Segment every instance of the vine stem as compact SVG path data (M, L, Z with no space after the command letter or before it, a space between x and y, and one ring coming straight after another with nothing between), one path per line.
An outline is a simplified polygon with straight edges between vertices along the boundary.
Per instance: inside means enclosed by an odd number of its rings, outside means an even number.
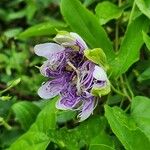
M115 49L117 52L119 45L119 26L120 22L119 24L119 18L116 22L115 36ZM120 8L122 1L121 0L118 1L118 5Z
M125 79L128 90L130 92L131 96L132 100L134 96L134 94L132 90L128 80L126 75L125 74Z
M123 111L126 112L130 109L131 105L131 103L126 107L127 108Z
M126 90L125 86L124 85L124 81L122 76L120 76L120 79L122 87L123 92L126 96L131 103L131 99Z
M135 5L135 0L134 0L133 5L129 19L128 25L128 27L131 22L133 17L133 14L135 9L136 3Z
M114 92L125 97L127 96L123 93L119 91L111 84L111 87Z
M116 22L115 36L115 51L118 51L118 47L119 43L118 45L119 41L119 21Z

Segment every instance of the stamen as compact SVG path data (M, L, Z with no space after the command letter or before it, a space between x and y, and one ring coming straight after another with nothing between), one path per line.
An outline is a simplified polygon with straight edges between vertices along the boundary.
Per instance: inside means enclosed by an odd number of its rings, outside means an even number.
M80 79L79 75L80 77L80 73L73 64L69 61L67 61L67 64L76 72L77 76L77 81L76 85L77 89L77 93L80 95L82 92L80 86Z

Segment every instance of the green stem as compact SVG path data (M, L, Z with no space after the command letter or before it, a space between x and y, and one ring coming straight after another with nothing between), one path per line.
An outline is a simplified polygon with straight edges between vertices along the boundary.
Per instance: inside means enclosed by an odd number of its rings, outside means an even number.
M0 125L3 125L7 130L11 130L12 128L1 116L0 119Z
M123 92L125 94L129 101L131 101L131 100L130 96L129 96L125 86L123 85L125 85L124 82L123 78L124 77L120 76L120 79Z
M133 15L135 9L136 3L135 5L135 0L134 0L132 8L129 19L128 25L129 27L129 25L132 21Z
M132 100L134 96L134 95L130 85L126 75L125 76L126 84L129 92L131 95Z
M119 43L119 21L116 22L115 36L115 50L118 51Z
M124 102L124 98L123 97L120 103L120 108L122 108Z
M117 52L119 45L119 21L120 23L119 18L116 22L115 36L115 49ZM120 8L122 1L121 0L118 1L118 5Z
M1 91L0 90L0 94L2 94L7 91L11 89L11 86L9 86L9 87Z
M114 92L125 97L126 97L126 95L120 91L118 91L111 83L111 87Z
M131 103L126 107L127 108L123 111L126 112L130 109L131 105Z

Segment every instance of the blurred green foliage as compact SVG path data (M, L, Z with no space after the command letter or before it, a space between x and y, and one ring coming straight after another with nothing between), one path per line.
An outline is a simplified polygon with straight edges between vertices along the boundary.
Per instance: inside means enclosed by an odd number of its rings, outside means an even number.
M29 150L44 150L48 149L53 150L65 149L72 150L86 149L95 150L111 150L115 149L120 150L124 149L131 150L150 150L149 126L150 126L149 112L150 98L146 98L150 96L150 47L149 40L150 42L149 32L150 12L149 8L150 4L150 0L118 0L100 0L44 0L1 0L0 3L0 149L21 150L25 148ZM109 65L108 70L111 83L112 92L107 96L103 97L100 102L92 117L82 123L77 123L75 117L75 112L67 111L58 111L55 107L55 102L58 98L48 101L41 100L37 94L37 90L44 80L40 74L37 66L41 65L43 59L35 56L32 48L38 43L49 42L59 29L76 32L82 36L90 48L102 48L106 55Z

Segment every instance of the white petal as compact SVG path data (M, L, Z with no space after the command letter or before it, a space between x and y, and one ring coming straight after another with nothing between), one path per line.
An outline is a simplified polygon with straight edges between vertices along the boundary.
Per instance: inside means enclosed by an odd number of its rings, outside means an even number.
M62 89L63 88L61 84L60 85L56 84L55 85L50 83L54 81L49 81L47 82L38 89L38 94L41 98L45 99L49 99L54 97L58 95Z
M88 48L85 42L77 33L71 32L70 31L70 35L76 39L85 49L89 49Z
M34 47L35 54L39 55L37 56L42 56L48 59L52 56L51 55L56 53L64 51L66 49L64 47L59 45L55 43L42 43L44 44L39 44Z
M103 67L95 66L93 73L93 77L98 80L103 81L107 80L107 76L106 72L101 68Z
M46 72L46 68L48 67L49 63L49 61L45 61L41 67L40 68L40 72L43 76L48 77L47 73Z
M81 122L85 120L92 114L95 107L94 108L94 104L95 102L90 100L88 101L87 99L86 101L83 105L83 107L80 114L79 113L78 118L80 118L79 122Z

